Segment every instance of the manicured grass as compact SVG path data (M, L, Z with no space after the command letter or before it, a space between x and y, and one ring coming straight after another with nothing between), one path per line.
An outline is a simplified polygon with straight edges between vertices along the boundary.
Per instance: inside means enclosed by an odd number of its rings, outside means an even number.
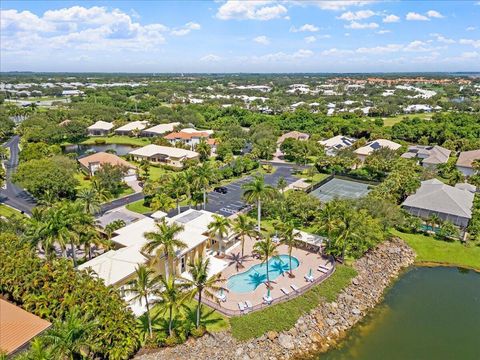
M150 166L149 171L149 176L150 180L154 180L152 181L159 179L161 175L162 175L166 173L171 172L173 171L166 170L163 168L162 167Z
M315 174L314 174L312 183L317 183L321 181L327 177L331 175L329 174L321 173L317 173ZM300 179L305 179L306 182L310 182L312 179L312 177L308 175L308 172L304 171L303 172L295 174L294 176Z
M144 201L143 199L136 201L126 205L126 207L128 210L142 214L149 213L153 211L152 209L143 205Z
M314 287L302 295L287 302L281 303L247 315L231 318L230 322L232 334L237 340L246 340L252 338L261 336L269 331L283 331L292 328L300 316L301 316L317 306L321 302L330 302L336 299L339 292L350 283L351 279L356 275L356 271L352 268L344 265L338 265L334 274L329 278L319 285Z
M100 141L104 141L105 144L117 144L124 145L139 146L143 146L147 145L151 143L149 139L145 138L134 138L134 137L114 135L115 136L103 137L91 137L81 143L81 144L88 145L96 144Z
M12 208L2 204L0 204L0 216L3 216L8 218L12 216L21 217L23 216L20 212Z
M416 262L421 263L435 263L467 267L476 269L480 271L480 246L474 244L464 245L458 241L450 242L438 240L433 237L420 234L410 234L392 230L392 234L399 237L408 243L415 251L417 253Z
M383 119L385 128L386 127L390 127L400 122L404 119L406 118L410 119L415 118L419 118L423 120L429 120L432 118L433 114L429 113L420 113L418 114L402 114L391 117L385 118Z

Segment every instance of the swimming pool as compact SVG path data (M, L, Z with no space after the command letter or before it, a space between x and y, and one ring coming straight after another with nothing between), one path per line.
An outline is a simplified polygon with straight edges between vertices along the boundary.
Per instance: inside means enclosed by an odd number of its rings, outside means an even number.
M238 293L245 293L254 291L258 286L262 284L267 280L266 271L266 263L258 264L253 266L245 272L231 276L227 282L227 287L230 291ZM289 263L289 256L282 254L270 259L269 262L269 277L271 281L275 280L276 278L290 270ZM292 256L292 270L298 268L299 264L299 260Z

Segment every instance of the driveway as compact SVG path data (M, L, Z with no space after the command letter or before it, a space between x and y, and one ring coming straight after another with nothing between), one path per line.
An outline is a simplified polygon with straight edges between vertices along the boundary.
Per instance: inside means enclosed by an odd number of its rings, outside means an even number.
M0 203L4 203L20 211L30 215L31 214L31 210L36 204L35 199L26 191L20 188L11 182L11 176L18 165L19 147L19 143L20 139L19 136L14 136L2 146L10 148L10 159L5 163L7 179L4 186L0 191Z

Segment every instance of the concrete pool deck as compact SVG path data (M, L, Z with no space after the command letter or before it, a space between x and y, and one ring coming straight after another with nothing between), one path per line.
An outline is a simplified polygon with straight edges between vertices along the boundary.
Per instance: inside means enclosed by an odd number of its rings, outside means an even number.
M298 248L294 248L291 255L299 261L299 267L293 270L294 278L290 278L286 273L277 277L272 285L270 295L274 303L280 298L285 298L284 293L280 290L283 288L289 291L289 297L294 297L298 294L291 287L292 284L300 289L312 283L306 281L305 275L309 274L310 270L315 280L328 277L317 269L319 265L326 266L329 268L333 267L329 260L319 254ZM218 304L212 304L211 301L206 301L207 304L228 315L241 315L232 313L239 312L238 303L249 301L254 308L264 303L263 297L267 294L267 288L264 284L260 284L254 291L244 293L240 293L232 291L225 292L226 297L226 301ZM228 280L231 276L245 272L253 266L261 263L260 259L250 258L244 263L244 267L237 272L235 264L230 265L222 271L221 275L224 280L223 286L227 288ZM255 241L254 239L246 239L245 244L245 254L251 255ZM279 245L277 249L279 255L288 255L288 247L284 245ZM237 253L241 252L241 245L238 245L229 251L231 253Z

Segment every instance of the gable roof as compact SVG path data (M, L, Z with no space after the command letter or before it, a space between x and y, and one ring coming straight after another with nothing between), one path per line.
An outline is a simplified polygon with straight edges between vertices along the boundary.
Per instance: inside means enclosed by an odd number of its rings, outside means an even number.
M130 122L116 129L115 131L126 131L141 130L145 129L148 123L147 121L132 121L134 122Z
M392 141L384 139L378 139L367 143L368 144L355 150L355 154L356 153L360 155L369 155L374 151L384 147L388 148L392 150L396 150L400 148L402 146L401 145Z
M17 306L7 301L0 298L0 350L4 351L8 354L12 354L24 346L35 337L50 327L51 323L33 314L28 312Z
M334 147L334 148L338 149L346 147L350 147L356 140L356 139L341 135L338 135L331 138L324 140L320 140L319 143L324 146L328 148Z
M103 121L98 121L96 122L87 128L89 130L107 130L105 131L111 130L114 126L112 123Z
M209 133L200 131L198 132L187 132L181 131L179 132L173 132L165 136L164 138L168 140L184 139L201 138L207 138L211 135Z
M135 169L136 167L125 160L121 158L114 154L103 152L97 152L97 153L80 158L78 160L84 167L89 168L90 164L94 163L98 163L102 165L107 163L113 166L121 166L129 168Z
M298 140L308 140L310 136L309 134L300 132L298 131L290 131L280 136L277 142L279 144L283 143L286 139L291 138Z
M161 135L168 132L172 132L176 126L180 125L180 123L178 122L171 122L173 123L161 124L160 124L144 130L145 133L150 133L157 134Z
M464 190L447 185L436 179L430 179L432 180L423 181L420 187L415 194L411 195L403 202L402 206L406 206L433 211L448 214L465 218L471 218L471 209L473 205L474 194L466 190Z
M463 167L472 168L472 164L474 160L480 160L480 148L479 150L465 151L460 153L456 165L459 166Z
M153 144L149 144L141 148L131 151L129 154L133 155L149 157L156 155L163 155L168 157L179 158L195 158L200 155L196 152L192 151L173 147L161 146Z
M445 163L448 161L451 151L443 147L437 145L431 146L416 145L409 146L408 151L401 156L405 158L410 158L418 156L425 156L422 161L423 163L432 164L440 164Z

